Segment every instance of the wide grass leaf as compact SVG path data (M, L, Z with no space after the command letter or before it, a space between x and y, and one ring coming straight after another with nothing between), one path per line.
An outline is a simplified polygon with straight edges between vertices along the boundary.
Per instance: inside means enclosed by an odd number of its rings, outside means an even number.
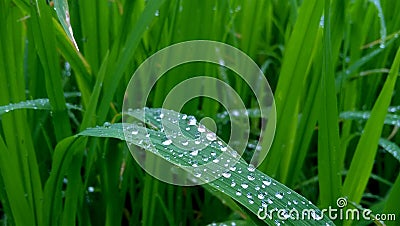
M269 224L284 223L294 224L300 222L305 225L310 225L333 224L327 217L323 216L318 220L313 218L321 217L321 212L309 201L284 185L264 174L247 163L241 158L237 163L228 167L224 165L225 161L215 162L219 165L213 173L211 170L203 172L189 171L199 180L207 181L212 178L215 178L212 182L208 183L212 188L222 192L230 197L245 207L254 214L260 213L263 217L263 208L270 210L276 208L285 210L283 214L287 219L280 219L274 214L271 219L267 217L264 221ZM217 137L213 138L211 144L197 153L189 152L190 147L184 148L180 145L170 142L163 131L178 128L173 126L178 124L182 132L181 139L193 138L201 135L197 128L202 128L199 124L195 123L195 118L191 116L187 116L173 111L161 109L142 109L132 111L127 114L141 120L149 126L149 128L143 127L142 123L122 124L112 124L106 123L102 127L89 128L80 133L81 136L107 137L111 137L127 141L127 143L143 148L179 167L192 166L194 162L200 166L210 161L227 152L234 157L231 159L236 159L238 155L234 150L227 146ZM302 217L302 211L310 209L314 212L310 214L302 221L298 221L291 219L295 215L290 215L297 211ZM178 129L175 134L180 134Z

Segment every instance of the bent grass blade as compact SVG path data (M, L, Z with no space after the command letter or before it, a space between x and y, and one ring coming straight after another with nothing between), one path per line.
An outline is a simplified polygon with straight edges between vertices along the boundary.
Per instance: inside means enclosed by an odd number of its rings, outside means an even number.
M225 171L215 173L219 174L217 179L207 184L215 189L224 193L245 207L254 214L264 214L265 207L269 211L275 209L283 209L283 213L282 218L289 218L284 220L278 218L275 214L271 219L266 217L263 221L272 224L283 223L295 224L296 220L290 218L295 216L289 214L291 210L296 211L301 215L303 210L313 210L310 219L305 219L301 222L305 225L334 225L325 215L319 220L313 219L321 216L321 211L309 201L284 185L264 174L247 163L241 158L236 164ZM127 141L127 143L143 148L156 154L162 158L177 166L191 166L194 161L199 165L206 163L203 154L192 154L170 142L162 131L163 127L161 120L161 109L147 109L143 110L134 110L130 115L136 115L139 119L145 113L144 123L151 125L153 129L145 128L141 123L125 125L125 134L134 134L131 136L124 137L123 124L107 124L101 127L89 128L77 134L81 136L110 137ZM221 147L222 141L217 136L212 144L200 152L210 153L210 160L214 156L220 156L225 149ZM168 111L172 115L178 116L179 120L174 122L186 127L188 124L188 120L193 120L194 117L188 116L174 112ZM198 136L199 131L196 129L184 130L186 135L193 137ZM196 172L199 174L204 174L204 177L200 175L193 175L200 179L206 179L207 173L201 172ZM147 133L152 143L143 142L146 138ZM198 128L199 124L191 122L191 126Z

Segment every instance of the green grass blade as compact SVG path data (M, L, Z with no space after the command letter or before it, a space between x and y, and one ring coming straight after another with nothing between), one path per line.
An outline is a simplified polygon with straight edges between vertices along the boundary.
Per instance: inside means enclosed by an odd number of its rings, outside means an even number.
M16 173L13 169L18 169L18 164L17 166L16 161L12 155L10 155L10 151L6 146L1 136L0 139L0 170L4 183L6 193L8 198L10 202L10 210L11 208L13 218L16 224L21 225L27 225L35 221L35 217L32 212L30 205L27 199L23 198L26 194L22 185L24 185L24 178L20 176L15 177Z
M80 170L81 172L82 155L73 155L72 159L66 174L67 174L67 187L65 193L65 199L64 210L62 214L62 221L61 225L76 225L76 220L77 208L81 193L79 191L83 191L83 185L81 179Z
M371 111L348 111L340 113L340 118L345 119L356 120L360 120L365 121L371 118ZM391 114L386 114L384 121L384 124L388 125L399 126L400 126L400 117L399 115Z
M305 83L307 68L313 57L311 53L316 40L321 15L323 10L323 2L319 0L304 0L300 8L299 15L289 41L285 50L284 58L275 94L275 98L277 110L277 119L275 139L271 149L267 157L259 169L271 175L271 176L280 178L284 182L287 178L287 173L292 155L293 147L297 125L298 117L298 110L299 98L302 91L303 84ZM282 164L280 170L278 171L279 164Z
M337 103L335 87L331 85L334 83L334 66L332 60L331 32L330 23L330 0L325 0L324 39L324 47L322 75L321 81L320 92L321 103L320 107L320 113L318 121L319 128L318 135L318 170L319 184L321 207L327 207L333 205L340 196L341 180L338 155L340 146L339 138L338 117Z
M52 18L49 6L43 0L39 0L31 5L31 21L30 19L31 32L33 32L34 42L45 73L45 80L46 90L52 106L53 113L52 117L56 136L58 141L65 137L71 135L71 128L65 102L61 80L61 72L59 64L57 60L58 56L55 45L56 41L54 29L52 22Z
M400 62L400 48L399 48L390 71L389 75L377 100L371 112L371 117L367 122L363 133L358 144L350 166L348 174L344 182L343 189L343 193L351 200L357 203L360 202L363 193L367 184L370 173L371 173L375 157L385 118L388 109L395 84L398 74Z
M70 21L70 16L69 12L68 1L66 0L54 0L54 7L55 9L60 22L65 32L68 36L70 40L73 44L75 48L79 51L79 49L74 37L73 32Z
M9 201L15 223L21 223L42 224L42 188L37 159L31 134L26 112L24 111L15 111L1 116L1 143L0 154L2 159L1 166L1 172L4 185L6 188ZM23 14L20 11L11 1L0 1L0 33L3 34L0 42L0 105L6 105L12 101L18 102L25 100L25 85L26 79L23 72L23 58L25 49L24 46L26 32L23 25L17 21Z
M59 142L55 149L53 159L52 169L49 178L46 183L44 190L44 216L44 225L57 225L61 223L62 219L62 201L61 188L63 181L65 175L69 168L73 166L72 161L76 154L83 154L84 146L87 139L83 137L77 139L76 137L69 137ZM64 222L69 220L68 219L64 219Z
M63 31L62 28L53 17L53 23L55 30L57 43L57 47L59 51L59 54L63 56L66 61L70 64L75 73L80 92L82 93L82 100L85 106L87 107L91 91L91 84L92 74L91 67L81 53L76 50L73 45L69 40L67 36Z
M400 162L400 147L395 143L383 138L380 138L379 140L379 144L383 149L389 153L396 159Z
M24 101L17 103L11 103L7 105L3 106L0 106L0 116L3 114L16 110L21 109L25 109L44 110L52 110L51 103L50 105L50 101L51 100L43 98L45 99L39 99ZM70 109L82 111L82 109L78 106L72 104L66 103L67 109L72 110Z
M106 72L106 68L108 60L109 54L107 53L101 66L98 73L95 84L88 103L87 110L84 115L83 118L81 125L81 130L82 130L90 126L92 126L96 124L96 107L98 103L101 91L101 90Z

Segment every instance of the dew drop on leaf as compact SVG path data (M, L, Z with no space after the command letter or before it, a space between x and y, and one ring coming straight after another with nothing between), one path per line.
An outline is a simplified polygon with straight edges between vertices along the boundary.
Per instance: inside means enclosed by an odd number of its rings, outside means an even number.
M253 181L255 180L255 178L253 174L249 174L247 177L248 180Z
M257 197L261 200L264 199L264 195L261 193L259 193Z
M235 194L238 196L241 196L242 194L240 190L237 190Z
M162 143L162 144L167 146L171 144L172 142L172 140L168 139L163 142Z
M276 192L275 197L279 199L282 199L284 194L281 192Z
M264 179L262 182L264 185L269 186L271 183L271 179Z
M249 170L247 171L254 172L255 170L255 169L254 165L250 164L247 169Z
M210 132L206 134L206 138L210 141L215 141L216 139L216 134L212 132Z

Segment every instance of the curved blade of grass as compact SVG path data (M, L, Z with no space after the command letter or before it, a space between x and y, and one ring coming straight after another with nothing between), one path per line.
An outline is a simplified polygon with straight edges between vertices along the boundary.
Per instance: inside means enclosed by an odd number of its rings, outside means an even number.
M43 98L45 99L39 99L24 101L17 103L12 103L4 106L0 106L0 116L5 113L16 110L21 109L25 109L44 110L52 110L52 108L49 99ZM78 106L72 104L66 103L67 108L70 109L82 111L82 110L83 109Z
M379 144L383 149L389 153L400 162L400 147L395 143L388 140L384 138L380 138L379 140Z
M369 120L371 117L371 111L345 111L347 112L342 112L339 117L343 119L358 120ZM384 124L388 125L399 126L400 126L400 117L399 115L391 114L386 114L384 121Z
M371 112L371 117L367 122L363 133L358 144L350 166L348 174L344 182L343 189L343 193L351 200L359 204L366 186L373 167L375 157L379 140L383 127L385 119L390 103L396 81L400 63L400 47L397 51L395 58L388 77L378 98Z
M67 35L63 32L63 28L59 24L55 18L53 18L53 23L55 30L58 51L71 66L75 73L79 89L82 94L83 103L87 105L88 103L91 90L91 82L92 74L91 67L88 63L84 57L73 45L69 40Z
M63 181L64 176L68 171L71 166L73 160L77 153L83 153L84 147L87 139L83 137L78 138L74 137L69 137L59 142L55 149L53 157L52 169L49 177L44 188L44 218L44 225L57 225L61 224L61 220L64 220L64 222L71 222L67 219L62 219L62 198L61 189ZM64 213L64 216L72 216L72 214ZM75 197L71 197L67 199L75 203L72 199ZM74 204L67 202L67 207ZM68 212L72 210L67 210Z
M242 159L224 175L208 184L214 189L221 191L245 207L254 214L255 214L266 205L269 211L275 208L290 210L295 209L301 214L304 209L313 209L316 216L321 216L319 210L310 202L289 188L250 166ZM213 144L200 151L205 154L193 156L187 150L171 144L167 150L162 143L167 139L162 129L161 122L161 109L146 109L144 122L155 129L148 129L136 124L129 125L127 134L130 134L130 130L134 131L138 131L138 134L130 135L125 139L122 124L112 124L101 127L89 128L78 134L82 136L109 137L117 138L123 140L152 152L178 166L191 166L191 162L196 161L199 165L206 162L203 157L212 152L216 153L216 156L222 154L221 147L222 141L217 139ZM321 220L307 219L301 222L306 225L333 224L325 215ZM166 111L170 117L175 119L179 119L179 124L183 127L188 126L188 119L182 119L182 115L176 112L163 110L164 114ZM283 223L294 224L300 222L292 219L280 220L274 215L272 219L267 218L263 221L270 224ZM200 134L197 130L193 129L187 130L183 129L182 132L187 136L194 137ZM143 110L138 110L130 115L136 115L139 119L143 114ZM144 142L147 132L150 136L151 143ZM168 126L167 122L164 126Z
M66 0L54 0L54 7L56 11L57 15L62 26L69 38L74 45L74 46L79 52L79 49L74 37L72 27L70 21L70 16L69 12L68 1Z

